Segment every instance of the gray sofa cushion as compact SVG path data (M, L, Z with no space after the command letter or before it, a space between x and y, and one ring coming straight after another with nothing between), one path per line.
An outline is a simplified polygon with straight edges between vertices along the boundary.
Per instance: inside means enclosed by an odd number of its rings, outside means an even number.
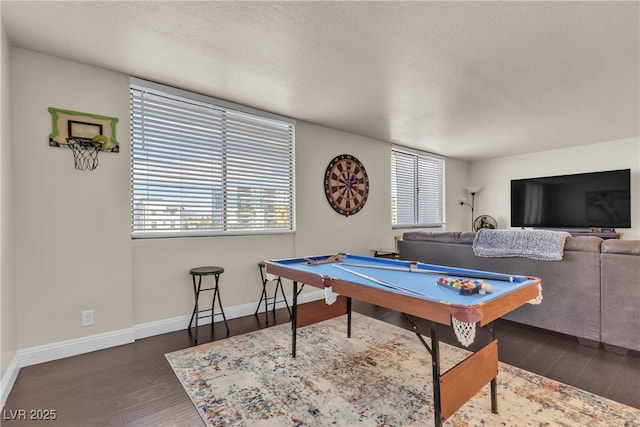
M456 243L472 245L476 234L475 232L436 231L438 232L415 231L404 233L403 240L408 241L422 241L448 243ZM566 240L564 250L570 250L588 252L600 252L601 248L602 238L591 236L577 236L575 237L570 237ZM613 240L610 242L623 242Z
M601 250L601 245L603 242L602 238L591 236L578 236L574 237L571 237L566 240L565 247L565 251L597 252L599 253Z
M467 244L472 245L475 237L476 232L462 232L459 237L458 242L462 244Z
M417 231L415 232L408 232L403 235L403 240L428 241L436 242L453 243L457 243L461 232L431 232Z

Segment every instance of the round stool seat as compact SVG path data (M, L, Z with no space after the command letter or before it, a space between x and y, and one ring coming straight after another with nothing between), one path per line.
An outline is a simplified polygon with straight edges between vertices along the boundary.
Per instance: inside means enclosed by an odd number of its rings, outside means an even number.
M224 268L216 266L206 266L204 267L199 267L193 268L190 270L190 274L193 275L203 275L220 274L224 272Z

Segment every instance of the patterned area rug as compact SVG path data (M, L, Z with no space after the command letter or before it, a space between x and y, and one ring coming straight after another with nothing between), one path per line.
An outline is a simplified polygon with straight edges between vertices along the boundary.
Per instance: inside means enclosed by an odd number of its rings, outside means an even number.
M413 332L355 313L353 317L352 338L346 338L346 321L345 316L298 329L296 359L290 357L291 341L290 323L167 354L168 361L207 425L216 426L429 426L433 423L431 358ZM488 385L454 414L444 425L451 426L640 426L640 411L630 407L522 370L500 362L498 381L498 414L491 414ZM458 363L467 353L463 350L442 343L441 348L442 372Z

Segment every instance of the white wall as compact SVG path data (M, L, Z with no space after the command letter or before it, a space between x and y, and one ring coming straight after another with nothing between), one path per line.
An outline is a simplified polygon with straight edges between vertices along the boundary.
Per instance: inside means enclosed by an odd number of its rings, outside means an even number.
M10 54L11 50L4 29L0 27L0 90L1 94L0 115L0 376L3 388L9 387L5 373L17 350L16 286L15 282L14 255L15 237L13 223L13 187L12 147L11 138L12 134L11 111L11 79Z
M126 328L132 325L131 247L129 229L129 173L128 78L121 74L20 49L12 48L12 84L14 170L13 178L15 201L15 272L17 287L17 322L18 348L24 348ZM65 148L50 147L47 140L53 124L47 107L52 107L118 117L117 137L121 144L121 153L100 153L98 168L92 172L75 170L71 151ZM82 328L80 322L80 312L89 309L95 310L95 326Z
M476 214L485 213L495 217L500 228L510 228L510 179L546 176L631 168L632 216L632 229L617 229L618 232L624 233L623 239L640 239L640 168L640 137L626 139L516 156L500 158L470 163L469 171L469 182L483 188L476 198L477 204Z
M298 230L295 241L295 249L298 254L315 254L337 252L335 251L369 254L369 249L393 247L393 235L391 231L390 187L390 158L391 148L389 144L307 123L302 123L296 130L296 173L297 221ZM365 206L358 214L347 217L337 214L327 202L323 185L326 167L333 158L341 154L352 154L362 162L366 169L370 183L370 193Z
M469 166L468 162L455 159L446 159L446 174L445 178L446 186L446 192L445 196L446 200L445 211L446 220L445 229L451 231L471 231L471 210L469 206L460 204L461 201L471 202L471 195L465 190L470 184L468 172ZM479 211L476 205L475 216L484 213Z
M190 314L193 307L193 297L191 277L188 273L190 268L198 266L213 265L221 266L226 270L221 277L221 299L226 312L230 314L230 307L252 303L257 305L261 292L261 287L258 262L270 258L283 258L293 256L293 235L271 235L269 236L245 236L223 237L156 239L143 239L132 241L133 253L133 277L134 313L133 324L148 323ZM213 278L204 278L208 285L213 283Z

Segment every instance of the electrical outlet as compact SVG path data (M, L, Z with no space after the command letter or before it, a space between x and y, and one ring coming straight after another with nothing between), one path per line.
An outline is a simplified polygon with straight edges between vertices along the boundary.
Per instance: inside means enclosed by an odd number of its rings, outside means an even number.
M92 310L81 311L81 326L83 327L90 326L94 324L94 311Z

